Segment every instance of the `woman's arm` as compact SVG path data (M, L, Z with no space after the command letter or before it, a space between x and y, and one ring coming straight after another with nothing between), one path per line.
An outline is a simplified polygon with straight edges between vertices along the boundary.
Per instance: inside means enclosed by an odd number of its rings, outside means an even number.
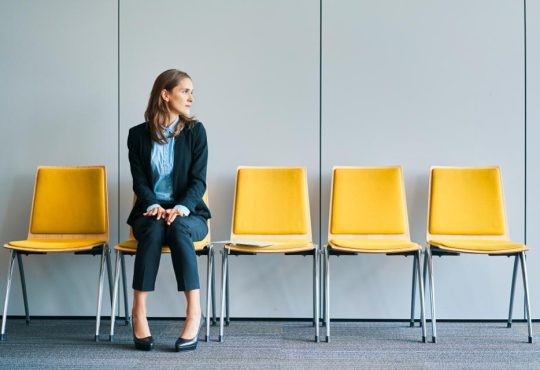
M192 155L192 162L189 171L188 187L183 197L176 202L177 204L186 206L192 213L202 198L206 190L206 179L208 156L208 149L206 132L202 123L198 122L192 130L196 130L194 133Z
M145 210L151 205L158 203L158 202L153 191L150 187L143 169L143 160L141 157L140 143L135 132L131 129L128 136L128 153L131 172L133 180L133 190L137 197L138 201L141 202Z

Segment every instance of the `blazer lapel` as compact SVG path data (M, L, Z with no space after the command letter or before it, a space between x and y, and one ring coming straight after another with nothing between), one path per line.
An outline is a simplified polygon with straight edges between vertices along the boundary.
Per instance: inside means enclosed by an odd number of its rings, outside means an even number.
M141 139L142 146L141 149L142 153L142 158L146 159L145 160L143 165L145 166L144 171L147 175L150 181L150 183L152 183L151 178L152 180L151 169L151 157L152 141L150 137L150 132L148 128L148 126L146 126L146 128L145 133Z

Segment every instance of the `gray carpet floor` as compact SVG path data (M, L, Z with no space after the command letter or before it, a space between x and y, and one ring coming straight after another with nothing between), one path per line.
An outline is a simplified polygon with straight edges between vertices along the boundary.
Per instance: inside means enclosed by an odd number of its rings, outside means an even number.
M89 368L170 369L174 368L193 369L314 369L318 368L331 369L359 368L378 369L540 369L540 344L536 342L532 344L527 343L527 329L524 323L515 323L511 329L507 329L505 323L439 323L437 343L420 343L421 331L419 327L411 328L405 322L333 322L331 343L313 343L314 329L308 322L280 321L233 321L225 330L224 343L217 342L218 327L211 327L211 342L201 341L196 351L177 353L173 351L174 342L180 332L182 321L154 320L149 323L156 341L156 349L151 352L134 351L130 326L117 325L115 340L95 342L93 336L95 321L86 319L68 320L34 319L28 327L23 319L8 319L7 340L0 343L0 369L31 368L47 368L70 369ZM109 321L103 321L102 333L108 333ZM321 327L321 336L325 329Z

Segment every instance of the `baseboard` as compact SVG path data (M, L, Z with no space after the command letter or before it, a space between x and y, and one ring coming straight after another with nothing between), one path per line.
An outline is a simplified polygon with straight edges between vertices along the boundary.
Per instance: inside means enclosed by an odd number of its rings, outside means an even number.
M232 321L280 321L307 322L311 322L313 318L290 318L284 317L280 318L270 317L235 317L229 319ZM389 319L367 318L332 318L331 322L410 322L410 319ZM506 323L507 319L451 319L445 318L443 319L437 319L437 322L474 323ZM31 316L30 319L45 320L95 320L95 316ZM185 319L185 317L147 317L151 320L172 320ZM25 315L8 315L8 319L25 319ZM512 323L525 323L526 319L513 319ZM102 316L101 319L106 320L110 319L110 316ZM532 322L540 322L540 319L533 319ZM123 319L123 316L117 316L117 319ZM415 319L416 323L420 321L419 319ZM426 321L430 322L431 320L427 318Z

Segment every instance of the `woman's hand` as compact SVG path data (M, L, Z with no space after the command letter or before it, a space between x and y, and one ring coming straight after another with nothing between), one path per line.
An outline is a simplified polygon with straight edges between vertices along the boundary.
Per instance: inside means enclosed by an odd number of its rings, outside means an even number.
M174 208L164 211L166 212L165 222L169 225L174 221L177 216L182 217L184 216L182 212L178 209Z
M167 211L163 208L160 206L158 206L144 213L143 212L143 216L152 217L156 217L157 220L164 219L165 219L167 215Z

